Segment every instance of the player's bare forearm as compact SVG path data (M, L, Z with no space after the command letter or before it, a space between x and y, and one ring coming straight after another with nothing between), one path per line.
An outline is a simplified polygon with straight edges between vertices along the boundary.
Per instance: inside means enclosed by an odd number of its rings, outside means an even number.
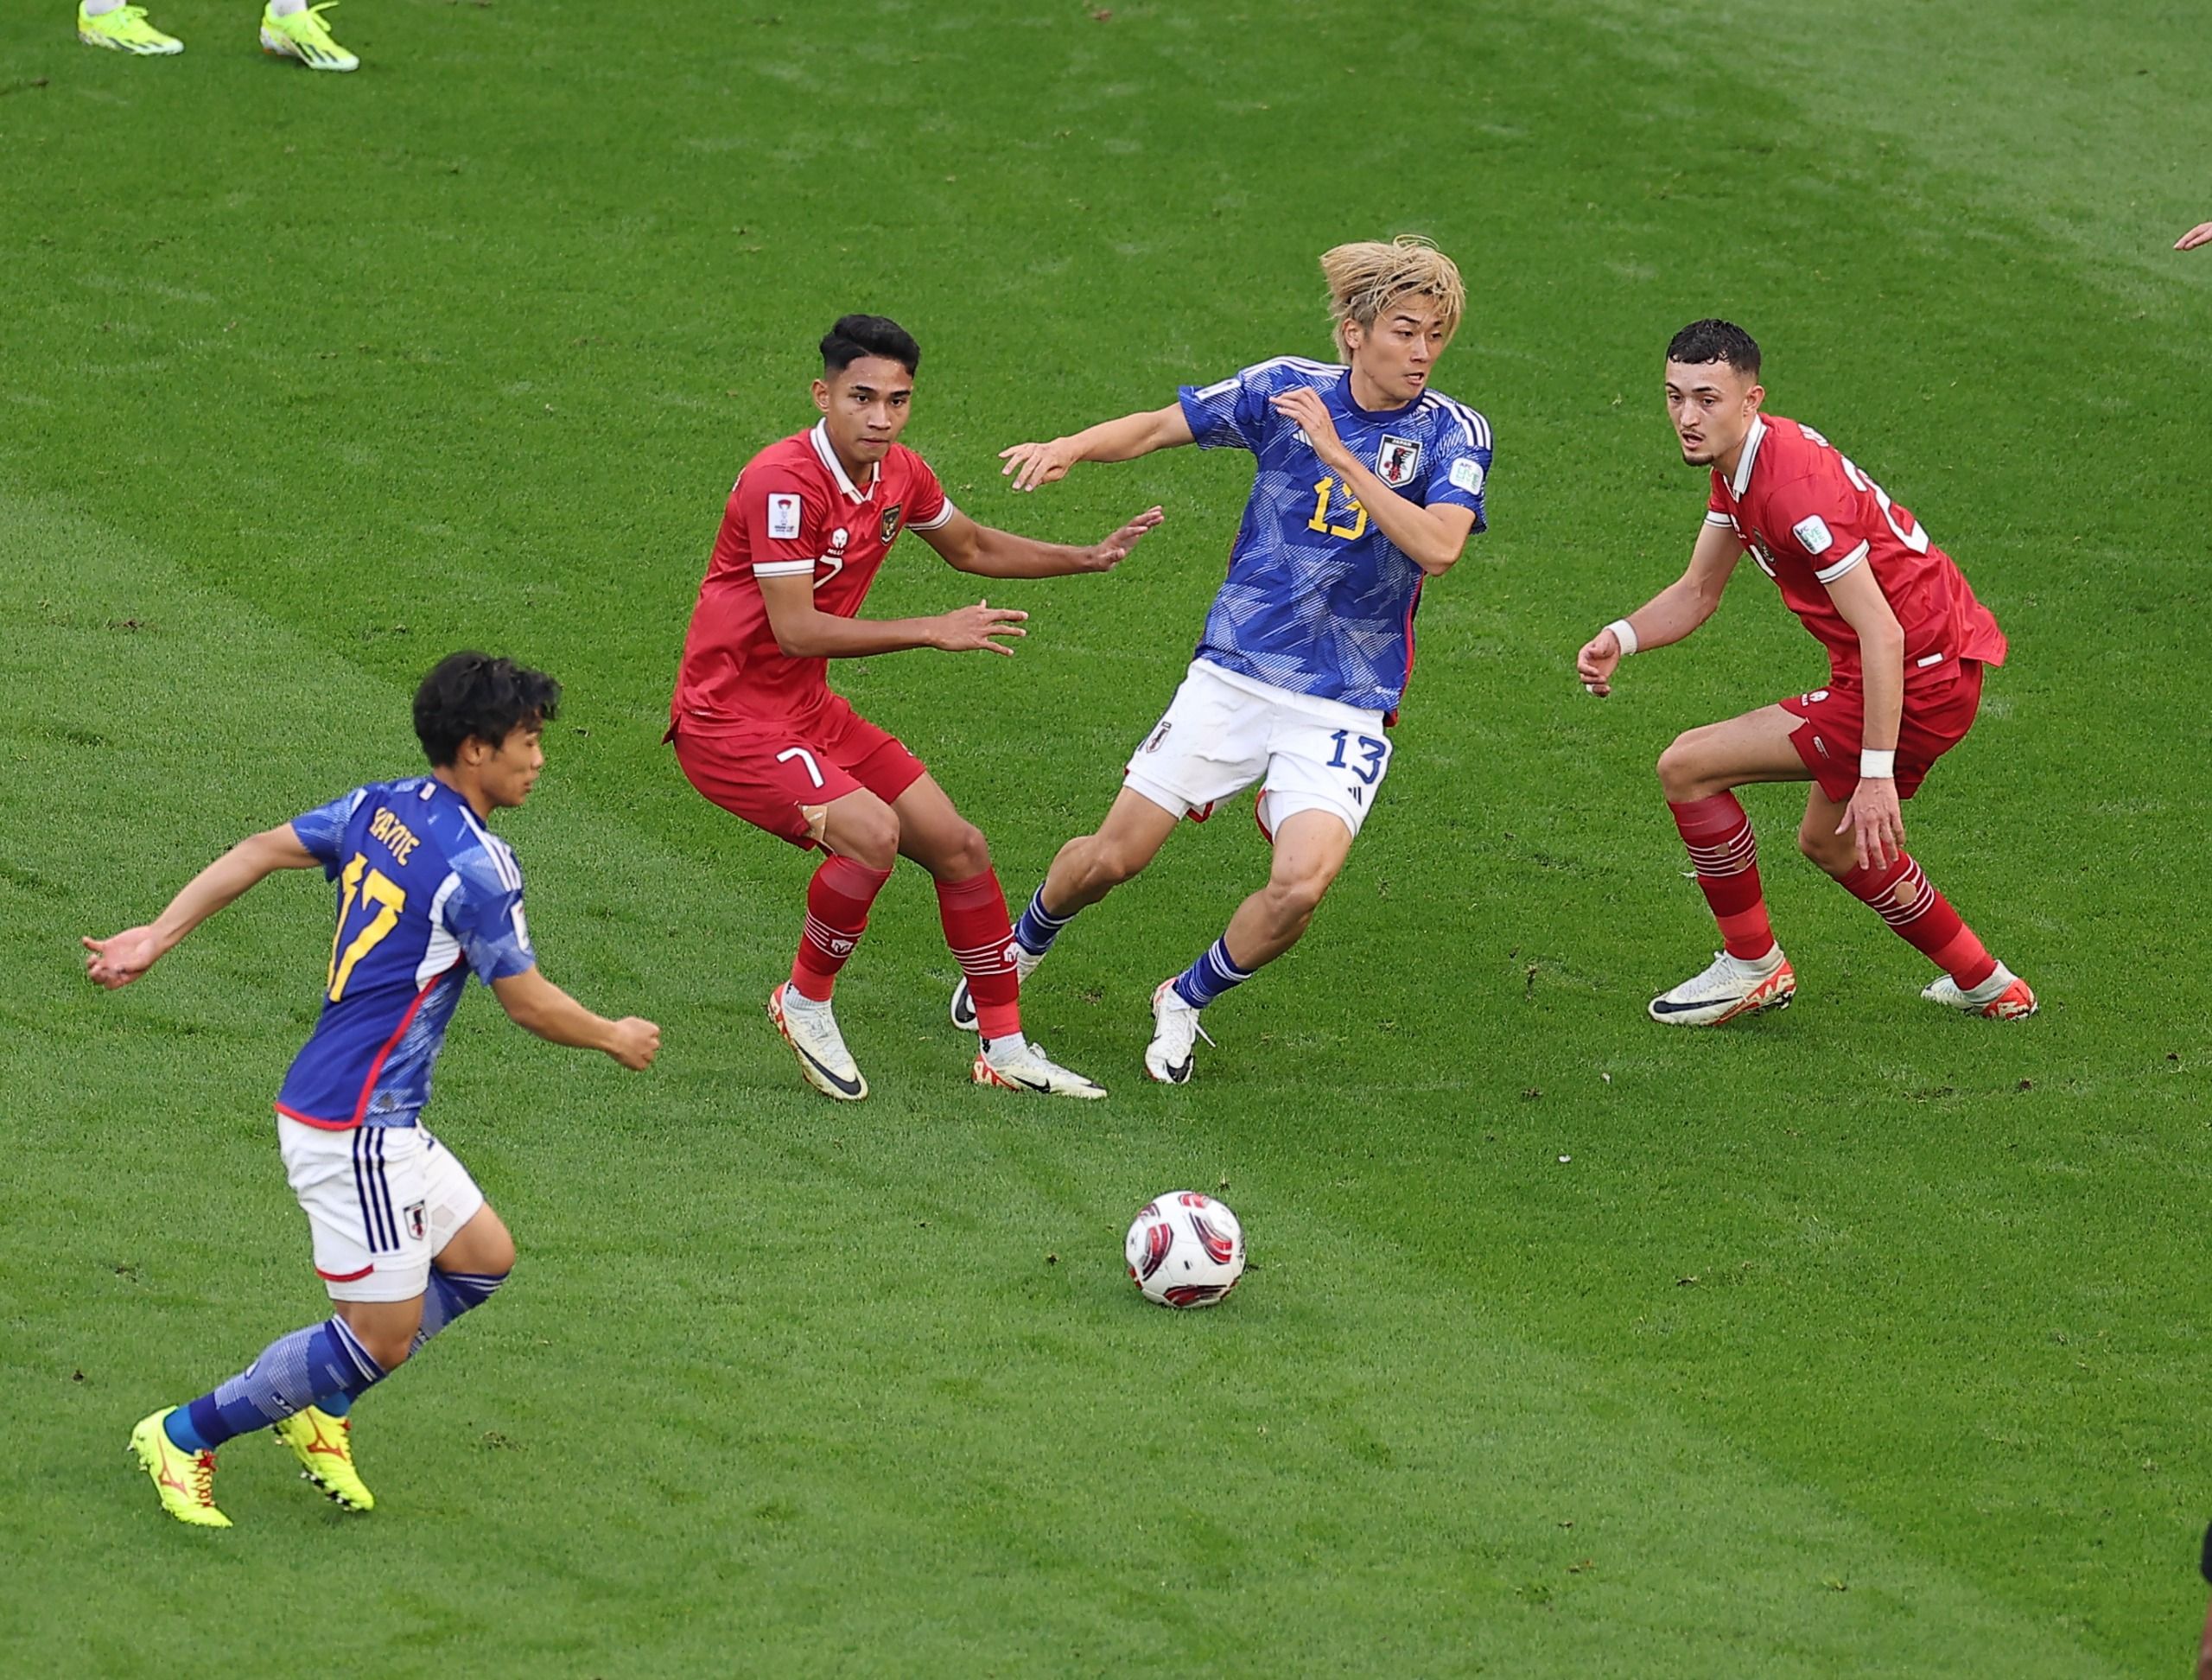
M842 617L809 609L784 617L772 615L772 626L780 652L791 658L856 658L940 646L938 622L933 619L879 620Z
M138 977L201 924L277 869L317 867L321 862L301 843L289 823L244 839L198 873L152 922L99 940L86 936L80 941L88 952L87 975L95 983L112 990Z
M1427 576L1440 576L1459 560L1472 529L1473 510L1449 504L1431 507L1414 503L1391 488L1348 450L1338 460L1324 461L1336 469L1344 487L1389 540Z
M1135 413L1094 425L1078 433L1043 442L1021 442L1001 452L1002 476L1013 476L1014 490L1030 491L1064 477L1071 467L1079 461L1121 461L1137 458L1159 449L1192 443L1194 438L1179 402L1159 410Z
M601 1052L634 1071L650 1066L659 1047L659 1029L653 1023L634 1017L612 1021L588 1009L534 967L518 975L503 977L493 982L493 991L512 1021L535 1035L556 1044Z
M1162 509L1154 506L1097 544L1082 546L1052 544L956 518L940 539L938 533L925 533L950 566L972 575L1003 578L1036 578L1110 571L1163 517Z

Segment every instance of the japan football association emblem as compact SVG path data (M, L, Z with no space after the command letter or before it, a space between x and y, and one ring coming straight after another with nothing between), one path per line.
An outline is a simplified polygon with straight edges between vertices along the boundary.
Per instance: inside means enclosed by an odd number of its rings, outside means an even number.
M887 545L893 542L899 531L903 508L901 504L893 503L885 510L881 517L880 528L880 540Z
M406 1206L403 1211L406 1228L410 1239L420 1242L425 1238L427 1233L426 1203L420 1201Z
M1394 488L1402 487L1411 481L1419 468L1422 449L1419 441L1388 434L1382 440L1376 463L1376 475L1387 485Z

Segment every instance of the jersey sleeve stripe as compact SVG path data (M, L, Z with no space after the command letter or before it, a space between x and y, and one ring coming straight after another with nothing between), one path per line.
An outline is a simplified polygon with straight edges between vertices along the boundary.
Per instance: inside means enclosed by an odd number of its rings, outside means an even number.
M908 528L916 531L933 531L944 527L959 511L948 496L944 499L942 509L937 517L930 520L912 522Z
M1816 570L1815 576L1823 585L1832 583L1850 571L1867 557L1870 551L1870 543L1863 541L1830 567Z
M428 913L432 932L423 959L415 973L415 986L420 990L453 965L461 955L461 946L446 923L444 913L448 901L461 884L459 871L449 870L434 896Z
M811 573L817 563L813 559L753 563L752 571L757 576L793 576Z
M1708 510L1705 516L1705 523L1709 525L1732 527L1734 523L1732 517L1726 512L1716 510Z

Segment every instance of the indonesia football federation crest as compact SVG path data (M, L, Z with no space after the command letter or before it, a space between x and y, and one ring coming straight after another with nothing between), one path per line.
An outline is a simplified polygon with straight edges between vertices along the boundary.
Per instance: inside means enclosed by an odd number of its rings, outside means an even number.
M1423 447L1419 441L1386 433L1382 440L1376 463L1376 475L1387 485L1395 489L1410 483L1418 470Z
M893 503L886 509L881 517L880 530L881 541L887 545L893 542L899 531L903 508L901 504Z

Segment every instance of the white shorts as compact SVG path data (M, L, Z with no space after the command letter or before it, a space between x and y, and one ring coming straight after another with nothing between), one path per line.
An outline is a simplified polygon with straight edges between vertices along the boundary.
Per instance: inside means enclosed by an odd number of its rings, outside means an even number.
M1194 659L1166 712L1130 760L1123 785L1177 815L1204 820L1215 805L1256 782L1262 788L1255 811L1270 841L1283 823L1301 811L1321 809L1338 817L1356 837L1386 774L1393 750L1379 713L1283 690Z
M292 1187L311 1225L314 1264L332 1299L352 1301L407 1301L425 1292L432 1259L485 1204L485 1197L461 1162L422 1126L359 1127L341 1131L312 1127L280 1115L277 1119L282 1157Z

